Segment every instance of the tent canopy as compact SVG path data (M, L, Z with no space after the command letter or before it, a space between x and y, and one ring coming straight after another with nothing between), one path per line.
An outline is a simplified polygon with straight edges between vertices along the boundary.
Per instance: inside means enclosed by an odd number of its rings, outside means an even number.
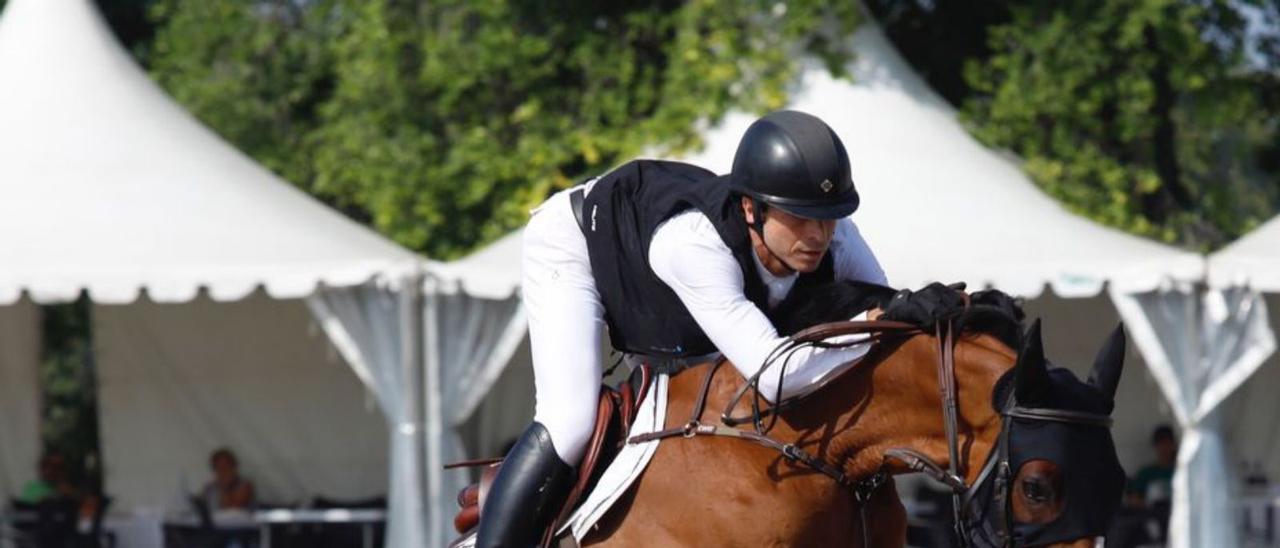
M1063 297L1096 296L1107 283L1125 292L1153 290L1170 281L1196 281L1204 274L1202 257L1111 229L1074 215L1037 188L1012 160L979 144L959 123L956 112L915 74L874 24L865 24L852 39L857 58L850 66L854 81L835 78L816 62L806 70L788 107L817 115L832 127L847 147L863 206L853 217L896 287L916 287L931 281L967 281L971 287L992 286L1021 296L1035 297L1048 285ZM511 234L493 246L440 270L447 276L459 280L463 290L481 298L508 295L519 285L519 236ZM704 134L706 148L684 160L721 173L729 171L738 141L756 115L735 112Z
M165 95L122 49L88 0L9 0L0 22L0 161L0 304L14 303L25 289L38 303L72 300L84 289L97 303L132 303L143 289L156 302L190 301L203 286L215 301L238 300L261 285L274 298L298 298L312 293L318 285L347 286L415 267L417 257L368 229L339 215L254 163L201 124Z
M788 108L809 112L825 120L845 142L863 206L852 216L880 260L891 283L901 287L916 287L931 281L967 281L971 287L991 286L1026 297L1036 297L1047 284L1061 297L1095 296L1107 282L1124 291L1152 290L1167 280L1199 280L1204 262L1197 256L1098 225L1071 213L1037 188L1011 159L984 147L966 132L953 109L912 70L874 24L866 24L852 38L857 57L850 67L853 82L832 77L817 65L807 72ZM729 171L738 140L755 116L734 113L705 135L707 148L688 160L721 173Z
M1280 217L1276 217L1265 223L1250 233L1209 257L1209 284L1214 287L1247 286L1262 292L1273 293L1280 292Z
M521 284L523 229L508 234L495 242L461 259L446 263L431 263L431 270L439 283L432 289L447 294L462 293L476 298L492 300L503 300L516 294Z

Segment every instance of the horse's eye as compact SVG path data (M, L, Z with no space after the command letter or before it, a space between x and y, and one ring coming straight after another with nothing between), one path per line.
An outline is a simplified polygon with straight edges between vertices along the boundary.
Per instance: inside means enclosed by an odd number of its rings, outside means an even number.
M1023 481L1022 490L1025 497L1030 501L1041 504L1049 502L1052 497L1052 491L1047 482L1040 478L1028 478Z

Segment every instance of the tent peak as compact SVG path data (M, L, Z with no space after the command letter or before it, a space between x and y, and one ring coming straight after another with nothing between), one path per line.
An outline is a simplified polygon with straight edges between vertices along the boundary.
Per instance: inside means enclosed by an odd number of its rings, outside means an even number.
M144 290L157 301L189 300L203 287L214 297L239 298L261 285L272 295L308 295L317 285L349 286L378 277L400 276L407 265L420 266L417 256L330 209L262 167L209 130L166 95L122 48L90 0L11 0L0 17L0 152L0 235L0 259L0 302L10 302L26 291L41 302L74 299L83 289L114 302L133 300Z

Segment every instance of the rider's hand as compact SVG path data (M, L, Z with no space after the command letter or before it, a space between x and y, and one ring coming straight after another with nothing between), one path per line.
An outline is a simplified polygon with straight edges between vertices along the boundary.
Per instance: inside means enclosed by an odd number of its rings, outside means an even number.
M904 322L920 326L931 326L964 307L964 297L962 291L953 286L947 286L934 282L916 291L900 290L885 307L884 319Z

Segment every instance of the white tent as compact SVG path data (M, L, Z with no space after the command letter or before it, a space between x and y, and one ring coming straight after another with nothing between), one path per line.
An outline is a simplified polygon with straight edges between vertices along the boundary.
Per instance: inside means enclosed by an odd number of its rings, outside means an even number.
M94 301L93 332L101 390L99 400L106 488L120 510L170 505L182 490L196 490L208 479L207 454L218 445L232 446L267 502L292 502L314 495L351 499L390 492L389 545L422 545L425 538L421 383L405 382L421 375L421 259L317 202L239 153L165 96L119 46L89 0L10 0L0 19L0 317L0 342L37 340L31 303L67 302L85 292ZM11 392L31 389L36 351L7 346L0 353L4 394L5 482L13 481L12 460L34 473L34 395L9 398ZM308 305L349 361L335 359L307 311ZM390 316L376 331L361 331L369 318ZM366 386L378 402L367 401Z
M1130 322L1131 332L1183 432L1175 481L1170 537L1176 547L1241 545L1237 530L1238 516L1234 513L1239 497L1239 469L1247 473L1261 471L1271 478L1280 477L1280 431L1274 422L1280 407L1274 393L1280 384L1280 368L1273 356L1276 332L1280 332L1280 318L1268 319L1268 311L1280 306L1280 218L1275 218L1208 258L1205 283L1192 286L1177 284L1156 291L1113 295L1119 309Z
M1228 246L1210 256L1208 277L1210 286L1218 288L1245 286L1267 293L1280 293L1280 216L1270 220Z
M1180 466L1195 471L1176 478L1187 493L1212 493L1220 497L1234 497L1238 490L1229 487L1239 484L1239 473L1263 473L1270 478L1280 477L1280 429L1275 426L1275 417L1280 416L1280 400L1274 396L1280 383L1280 359L1259 352L1249 353L1232 350L1247 346L1250 339L1270 339L1272 333L1280 333L1280 316L1272 316L1268 324L1259 321L1243 326L1240 334L1222 330L1219 325L1251 315L1265 320L1268 310L1280 310L1280 217L1272 219L1208 258L1206 297L1199 303L1147 296L1140 304L1157 312L1151 315L1157 325L1179 314L1192 314L1199 319L1202 341L1219 343L1200 348L1166 344L1166 369L1160 383L1166 397L1183 408L1177 415L1184 429L1205 430L1205 426L1222 428L1186 441L1179 456ZM1192 546L1218 540L1214 535L1218 525L1199 515L1194 501L1180 497L1175 504L1175 516L1190 524L1185 532ZM1238 354L1243 358L1228 362L1223 355Z
M1227 411L1231 418L1228 422L1231 443L1239 449L1238 458L1263 465L1265 473L1272 478L1280 478L1280 428L1275 427L1274 418L1280 416L1280 398L1275 398L1275 387L1280 385L1280 361L1274 357L1252 374L1253 378L1239 389L1239 393L1230 397L1227 403L1235 406ZM1225 248L1209 256L1209 286L1229 292L1244 287L1265 294L1266 309L1280 311L1280 217L1276 217ZM1280 315L1272 315L1271 330L1280 333ZM1265 435L1251 435L1260 432Z
M1084 374L1099 343L1121 317L1112 301L1130 302L1139 296L1192 294L1193 285L1204 279L1204 258L1101 226L1073 214L1038 190L1011 158L983 147L964 131L955 112L913 72L874 25L866 25L852 37L857 58L850 66L854 82L834 79L817 63L806 68L787 107L821 116L839 134L848 149L863 205L854 218L895 286L916 287L930 281L967 281L971 288L991 286L1028 298L1028 312L1045 318L1047 351L1052 360ZM1141 356L1131 352L1117 398L1115 435L1123 463L1133 472L1150 458L1149 433L1156 424L1176 420L1177 406L1151 399L1159 383L1142 366L1152 345L1140 343ZM527 354L515 354L505 377L489 388L499 395L483 403L466 425L474 452L488 455L516 433L532 407ZM517 232L466 259L437 268L438 275L453 282L449 290L478 299L506 299L519 290L520 236ZM738 139L755 116L736 112L703 133L707 148L685 160L721 173L728 172ZM1233 363L1245 352L1251 358L1270 354L1269 338L1255 330L1267 316L1256 306L1228 323L1232 333L1249 333L1236 350L1222 358ZM1149 324L1144 309L1129 307L1125 316L1129 323ZM495 370L479 376L488 383L500 377ZM1180 334L1165 330L1155 340L1167 340ZM498 420L503 411L522 417ZM528 383L513 388L504 382Z

